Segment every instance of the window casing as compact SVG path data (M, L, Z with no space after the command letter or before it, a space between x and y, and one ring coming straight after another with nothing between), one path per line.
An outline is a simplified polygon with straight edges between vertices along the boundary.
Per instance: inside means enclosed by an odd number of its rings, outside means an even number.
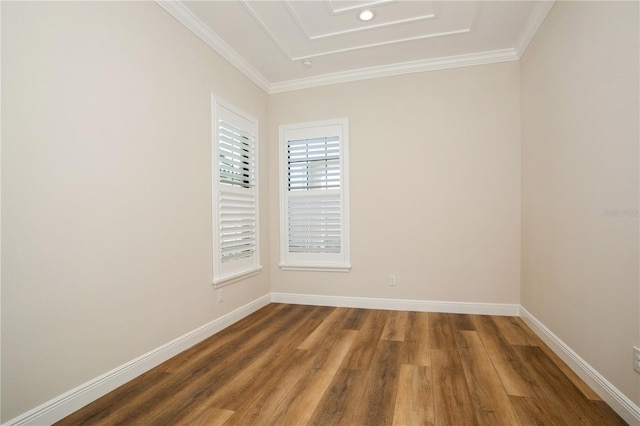
M280 166L281 268L294 270L349 271L351 267L350 260L349 226L348 131L348 119L336 120L280 126Z
M260 271L258 220L259 216L258 201L258 121L213 97L212 102L213 115L212 136L212 210L214 267L213 276L213 284L218 287L235 281Z

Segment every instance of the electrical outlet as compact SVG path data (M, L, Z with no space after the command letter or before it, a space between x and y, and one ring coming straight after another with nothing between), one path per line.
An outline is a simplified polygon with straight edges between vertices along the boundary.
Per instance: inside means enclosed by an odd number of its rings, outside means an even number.
M222 289L218 289L218 303L220 303L224 301L224 296L223 291Z
M640 347L633 346L633 367L636 372L640 373Z
M389 274L388 281L389 286L396 286L396 278L395 274Z

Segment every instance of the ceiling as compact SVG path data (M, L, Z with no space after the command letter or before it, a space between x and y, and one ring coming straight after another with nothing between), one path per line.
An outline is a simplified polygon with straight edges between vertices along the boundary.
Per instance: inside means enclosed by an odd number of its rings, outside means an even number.
M236 0L232 1L158 1L159 4L268 93L273 93L360 79L453 67L518 60L554 3L550 1L408 1L386 0L364 1L336 0L295 1L287 0L257 1ZM374 18L366 22L358 18L364 8L374 12Z

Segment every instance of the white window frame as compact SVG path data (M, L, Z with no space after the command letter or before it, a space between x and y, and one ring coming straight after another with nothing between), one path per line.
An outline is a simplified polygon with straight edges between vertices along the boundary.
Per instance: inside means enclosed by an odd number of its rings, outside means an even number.
M259 181L258 120L212 95L212 232L213 254L213 286L218 288L259 273L261 269L259 248L260 244L259 233ZM221 181L220 142L221 138L220 125L221 120L240 130L248 135L253 144L253 161L248 186L226 184ZM223 242L221 234L224 226L222 222L224 204L223 197L237 197L244 205L241 209L246 209L247 204L253 208L253 218L254 240L252 254L233 260L223 259Z
M351 269L350 256L350 232L349 159L348 118L296 124L281 125L279 129L280 185L280 268L284 270L300 270L346 272ZM339 194L340 226L340 252L324 252L320 253L304 252L297 252L290 250L289 225L289 206L290 200L296 197L304 197L306 193L308 197L312 197L316 194L334 195ZM289 141L330 137L338 135L340 150L339 158L340 176L340 189L334 189L289 191L289 171L288 148Z

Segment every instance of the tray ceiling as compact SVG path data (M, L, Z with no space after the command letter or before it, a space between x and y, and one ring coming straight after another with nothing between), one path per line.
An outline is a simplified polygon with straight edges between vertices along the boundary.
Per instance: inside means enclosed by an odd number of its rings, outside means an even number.
M367 1L252 1L162 1L158 3L269 93L359 79L459 66L514 60L519 58L553 4L548 1L401 1L389 0ZM359 14L365 9L371 10L375 17L369 21L359 20Z

